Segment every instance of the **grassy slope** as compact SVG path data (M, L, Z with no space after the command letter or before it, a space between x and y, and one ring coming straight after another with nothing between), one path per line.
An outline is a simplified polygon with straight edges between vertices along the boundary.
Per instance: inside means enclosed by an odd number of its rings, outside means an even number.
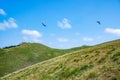
M12 75L8 75L1 79L4 80L120 80L120 40L117 40L115 41L102 44L92 47L76 51L73 52L69 54L64 54L66 55L61 56L45 61L42 62L27 68L11 74Z
M69 49L65 50L55 49L50 48L41 44L33 43L24 43L22 44L21 44L17 46L8 47L3 49L0 49L0 76L2 76L12 72L20 69L31 65L36 63L39 62L52 58L57 56L62 55L69 52L82 48L86 48L85 47L81 47Z

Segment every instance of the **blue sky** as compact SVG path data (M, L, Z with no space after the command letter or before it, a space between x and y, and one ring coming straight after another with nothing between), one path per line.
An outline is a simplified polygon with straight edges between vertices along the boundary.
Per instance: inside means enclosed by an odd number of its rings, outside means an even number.
M75 47L83 45L93 45L112 40L119 39L120 39L120 0L0 0L0 47L3 47L12 45L16 45L22 42L36 42L44 44L50 47L57 48L68 48ZM46 24L46 28L40 24L42 23ZM97 21L101 21L101 24L98 24Z

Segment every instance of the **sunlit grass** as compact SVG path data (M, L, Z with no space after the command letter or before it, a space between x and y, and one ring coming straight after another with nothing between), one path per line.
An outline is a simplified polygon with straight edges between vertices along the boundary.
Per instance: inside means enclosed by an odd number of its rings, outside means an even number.
M4 80L120 80L120 40L116 40L116 41L106 43L98 45L88 48L71 52L71 53L48 60L44 61L40 63L36 64L24 69L6 76L1 79Z
M70 52L73 51L80 49L86 48L89 46L75 47L77 48L67 49L56 49L50 48L44 45L36 43L25 43L25 42L21 44L16 46L12 46L6 47L2 49L0 49L0 77L10 73L14 71L16 71L22 68L33 65L33 64L46 60L62 55Z

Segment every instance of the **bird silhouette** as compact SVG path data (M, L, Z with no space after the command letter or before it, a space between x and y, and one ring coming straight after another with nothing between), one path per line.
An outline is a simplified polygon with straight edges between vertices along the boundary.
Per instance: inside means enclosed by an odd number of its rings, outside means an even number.
M46 27L46 26L42 21L42 26Z
M96 22L100 25L101 25L101 22L99 21Z

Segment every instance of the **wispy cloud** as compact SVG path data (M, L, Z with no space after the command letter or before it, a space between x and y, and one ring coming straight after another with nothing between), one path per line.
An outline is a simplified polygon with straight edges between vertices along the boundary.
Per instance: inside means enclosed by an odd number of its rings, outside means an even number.
M90 42L94 40L94 39L89 37L85 37L84 36L83 41L88 42Z
M22 30L22 33L26 35L37 37L41 37L42 36L38 31L34 30Z
M23 31L22 29L22 34L24 34L23 38L25 41L36 42L40 42L40 39L38 38L42 37L42 34L39 32L35 30L28 30L24 29Z
M68 29L72 28L71 24L70 24L68 19L66 18L65 17L62 21L58 21L58 26L63 29Z
M58 38L58 40L57 38L58 42L66 42L70 41L66 38Z
M8 28L17 28L18 27L17 23L16 23L14 18L10 18L6 21L5 19L4 21L0 23L0 30L4 30Z
M6 14L6 12L2 9L0 9L0 14L5 16Z
M120 36L120 29L108 28L107 29L106 27L105 32L110 33L115 35Z

